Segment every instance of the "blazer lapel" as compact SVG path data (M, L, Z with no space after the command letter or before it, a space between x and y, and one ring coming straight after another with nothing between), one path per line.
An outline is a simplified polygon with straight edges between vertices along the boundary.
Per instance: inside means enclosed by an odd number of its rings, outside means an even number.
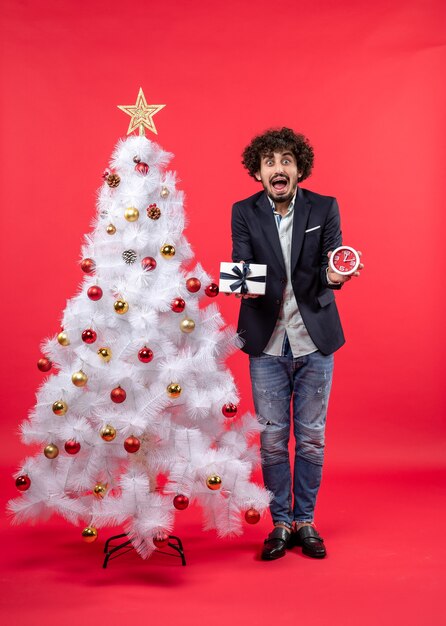
M298 187L298 192L296 196L296 200L294 208L293 229L292 236L291 259L291 274L293 273L300 254L303 242L305 230L308 222L309 215L311 208L311 204L304 196L302 189Z
M262 228L265 233L267 242L270 244L284 272L285 272L285 266L275 218L272 208L265 192L263 192L256 203L257 206L261 212L262 217L261 222Z

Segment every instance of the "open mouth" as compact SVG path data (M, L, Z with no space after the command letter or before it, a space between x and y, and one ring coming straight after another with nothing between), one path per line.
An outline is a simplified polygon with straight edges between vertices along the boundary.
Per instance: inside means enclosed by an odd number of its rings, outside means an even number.
M288 183L288 179L284 176L277 176L271 181L271 185L276 192L282 192L287 189Z

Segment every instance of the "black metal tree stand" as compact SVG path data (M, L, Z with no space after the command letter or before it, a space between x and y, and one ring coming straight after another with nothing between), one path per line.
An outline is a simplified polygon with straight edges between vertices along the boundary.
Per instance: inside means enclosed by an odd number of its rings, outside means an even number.
M118 544L112 543L115 541L129 536L125 533L122 534L116 535L109 538L106 542L104 548L105 558L103 564L103 568L107 568L108 562L113 559L123 555L134 549L132 542L130 539ZM156 551L166 555L180 558L183 566L186 566L186 561L182 543L179 537L172 535L168 535L169 541L166 545L174 551L164 551L157 548Z

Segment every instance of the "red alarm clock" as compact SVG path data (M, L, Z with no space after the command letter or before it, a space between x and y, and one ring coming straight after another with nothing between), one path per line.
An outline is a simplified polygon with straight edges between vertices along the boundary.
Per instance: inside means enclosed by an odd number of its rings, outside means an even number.
M358 269L360 262L360 254L352 247L343 245L335 249L330 257L329 262L330 268L332 271L345 276L353 274Z

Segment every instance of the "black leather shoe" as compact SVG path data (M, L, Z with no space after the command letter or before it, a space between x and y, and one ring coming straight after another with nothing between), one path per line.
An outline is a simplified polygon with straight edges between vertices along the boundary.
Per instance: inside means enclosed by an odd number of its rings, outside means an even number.
M264 546L261 555L261 560L274 560L284 556L287 548L291 547L291 532L284 528L277 525L264 542Z
M300 528L301 529L294 534L294 545L302 547L303 554L313 558L324 558L326 555L326 549L324 545L324 541L313 526L306 525Z

